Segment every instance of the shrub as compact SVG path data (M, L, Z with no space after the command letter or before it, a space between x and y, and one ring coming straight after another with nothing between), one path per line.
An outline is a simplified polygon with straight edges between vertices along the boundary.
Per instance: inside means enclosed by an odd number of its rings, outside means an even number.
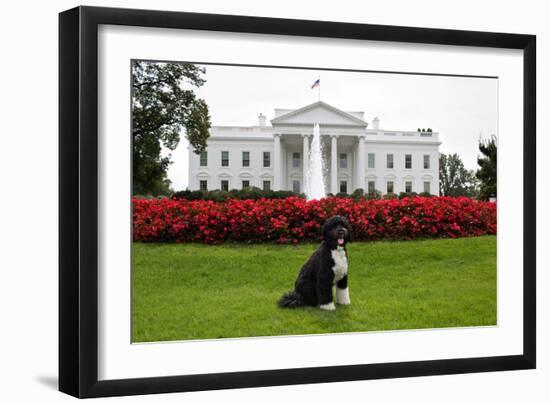
M235 189L228 191L215 190L207 191L203 191L197 190L193 191L187 190L175 192L172 196L173 199L200 200L209 200L221 202L225 201L230 198L239 200L248 199L256 200L261 198L274 199L280 199L292 196L305 198L304 194L298 194L291 191L281 191L265 190L255 187L249 187L241 190Z
M227 241L296 243L302 240L319 240L323 223L330 217L337 214L346 216L351 224L353 239L366 241L385 239L396 240L423 237L460 237L496 234L496 204L463 197L409 197L377 200L363 198L356 200L337 197L308 201L303 198L293 196L282 199L269 199L265 198L241 200L229 198L225 201L176 199L133 199L133 237L136 241L188 242L215 243Z
M383 194L382 193L382 192L378 190L374 190L373 192L370 192L366 194L367 198L370 199L378 199L376 200L382 199Z
M356 200L364 196L365 194L364 189L362 188L357 188L352 192L351 197L355 199Z
M417 193L415 192L400 192L398 196L399 199L402 199L406 197L413 197L417 196Z

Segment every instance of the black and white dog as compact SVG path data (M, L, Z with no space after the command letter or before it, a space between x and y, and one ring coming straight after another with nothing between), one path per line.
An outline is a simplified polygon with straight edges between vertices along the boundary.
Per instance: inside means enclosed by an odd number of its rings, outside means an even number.
M296 280L294 290L282 296L278 303L280 307L291 308L302 306L317 306L325 310L335 310L335 305L333 299L333 285L336 285L336 304L350 304L348 285L348 264L346 244L350 239L350 228L346 219L341 216L334 216L327 220L323 227L323 240L319 247L311 256L301 269Z

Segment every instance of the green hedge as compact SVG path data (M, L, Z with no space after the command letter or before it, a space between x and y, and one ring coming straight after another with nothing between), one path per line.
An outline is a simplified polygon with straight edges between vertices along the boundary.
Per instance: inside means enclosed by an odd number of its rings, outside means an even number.
M222 202L229 198L234 199L249 199L256 200L261 198L274 199L283 199L292 196L296 196L304 198L306 197L302 194L295 193L291 191L281 191L265 190L255 187L251 187L243 189L233 189L229 191L211 190L213 191L198 191L200 190L192 191L188 190L175 192L171 197L176 199L199 200L210 200Z
M175 192L171 197L176 199L197 200L210 200L220 202L225 202L228 198L241 200L248 199L256 200L261 198L272 199L283 199L292 196L297 196L305 199L305 194L300 194L289 191L268 191L253 187L242 189L233 189L229 191L211 190L213 191L192 191L188 190ZM366 199L392 199L397 198L401 199L406 197L421 196L428 197L433 195L423 192L418 194L414 192L409 193L403 192L396 194L391 193L383 194L377 190L372 193L365 193L363 189L359 188L350 194L342 193L338 193L336 197L351 198L355 200ZM329 198L334 195L328 194Z

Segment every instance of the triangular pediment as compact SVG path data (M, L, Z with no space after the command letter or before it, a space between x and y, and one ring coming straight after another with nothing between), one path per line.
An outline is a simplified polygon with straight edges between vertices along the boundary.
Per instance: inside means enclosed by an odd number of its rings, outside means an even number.
M319 101L298 109L287 112L275 118L271 121L272 125L312 125L316 124L328 126L345 126L366 127L367 123L363 120L357 117L323 102Z

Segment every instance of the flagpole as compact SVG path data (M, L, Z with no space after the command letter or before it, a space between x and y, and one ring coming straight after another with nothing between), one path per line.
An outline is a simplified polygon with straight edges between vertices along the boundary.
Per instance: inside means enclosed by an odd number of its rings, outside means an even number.
M318 88L318 101L320 101L321 86L320 85L320 76L319 74L318 81L319 81Z

